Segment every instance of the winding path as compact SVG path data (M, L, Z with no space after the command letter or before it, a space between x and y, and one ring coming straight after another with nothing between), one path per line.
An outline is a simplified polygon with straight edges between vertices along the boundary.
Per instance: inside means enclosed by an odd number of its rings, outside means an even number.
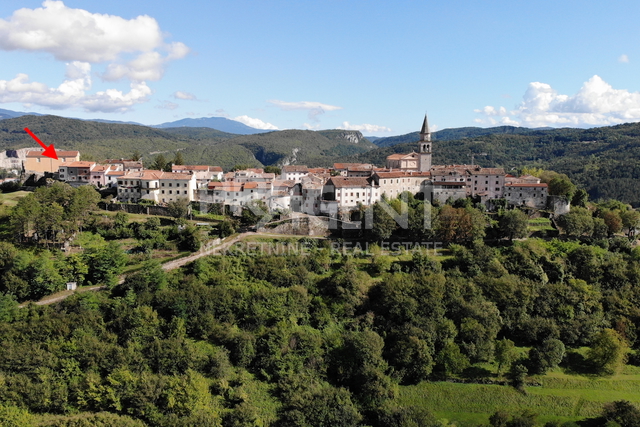
M207 244L198 252L191 255L166 262L162 266L163 270L168 271L176 269L202 257L219 253L227 249L234 244L249 236L254 236L258 235L272 237L295 237L291 235L266 233L249 232L245 232L234 236L225 241L217 239ZM36 302L32 303L36 305L48 305L62 301L75 293L80 293L92 291L97 291L105 288L105 286L97 285L96 286L82 287L74 291L64 291L51 295L47 296ZM23 308L32 302L24 302L19 305L19 308ZM126 276L121 275L118 283L123 283Z

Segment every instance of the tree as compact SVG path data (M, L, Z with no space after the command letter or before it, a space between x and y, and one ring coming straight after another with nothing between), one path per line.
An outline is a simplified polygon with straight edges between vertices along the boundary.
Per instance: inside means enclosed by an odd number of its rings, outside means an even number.
M183 156L181 151L177 151L174 157L173 164L176 165L183 165L185 164Z
M242 211L242 221L245 225L252 226L258 225L259 223L263 224L271 220L272 217L266 204L261 200L254 200L249 203Z
M469 366L469 359L460 351L460 347L453 342L448 342L440 352L439 351L436 357L436 364L435 369L442 377L450 377L451 375L460 373Z
M495 358L498 363L498 374L499 376L504 366L510 366L513 361L517 358L517 353L515 349L515 345L513 341L505 338L501 340L497 340L495 344Z
M504 237L506 237L510 240L517 238L523 238L527 236L528 232L528 217L525 213L518 209L514 209L505 212L500 218L499 223L500 234Z
M611 375L620 371L626 361L629 351L629 346L625 339L616 331L612 329L603 329L594 339L592 345L587 354L587 361L591 363L601 374L606 374Z
M622 220L618 212L619 211L614 211L610 210L605 212L601 215L607 227L608 236L612 236L616 233L621 232L623 225Z
M159 154L154 158L154 162L150 165L150 169L153 170L157 170L164 171L168 163L164 155L163 154Z
M575 207L585 207L587 206L588 198L589 197L587 191L583 189L578 189L573 196L572 200L571 201L571 205Z
M574 208L568 213L559 217L559 224L568 236L576 238L585 235L590 236L593 232L594 223L592 215L590 211L584 208Z
M640 228L640 212L631 209L629 210L620 211L620 215L622 222L623 227L627 229L627 236L630 238L636 235L636 229Z
M565 353L565 345L559 340L551 338L544 341L542 344L531 349L529 353L529 360L530 372L538 374L544 374L549 369L555 368L563 360Z
M139 161L142 157L142 153L137 149L136 149L131 157L132 160L135 161Z
M510 369L508 376L510 384L515 388L519 390L523 389L525 384L525 380L528 373L526 366L522 363L523 362L519 360L513 362Z
M279 167L275 166L265 166L264 171L266 173L273 173L277 176L281 175L281 170Z
M630 402L626 401L616 401L614 402L608 403L604 406L602 416L606 421L619 423L618 424L623 427L640 427L640 410Z
M186 198L179 198L174 201L168 202L167 207L167 211L168 209L170 215L175 218L185 218L190 212L190 201Z
M109 242L106 246L87 248L84 253L85 261L89 266L89 270L87 276L87 281L91 284L104 284L109 286L117 283L117 276L121 274L127 260L127 256L124 253L120 245L116 242Z
M397 224L393 217L387 213L380 203L377 202L370 208L372 213L373 221L371 232L374 239L379 241L383 241L389 238L393 234L397 227Z

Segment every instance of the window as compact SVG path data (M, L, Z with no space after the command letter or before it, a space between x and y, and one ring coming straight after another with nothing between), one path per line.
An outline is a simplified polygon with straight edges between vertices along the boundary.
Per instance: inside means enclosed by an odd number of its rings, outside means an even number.
M164 194L165 194L165 190L161 190L161 193ZM164 199L163 200L164 202Z
M169 190L169 194L172 194L172 190Z
M187 187L187 183L184 183L184 187Z
M172 187L172 183L169 183L169 187Z
M161 186L164 187L165 185L164 181L162 184L161 182ZM164 199L163 200L164 202Z
M187 190L184 190L184 194L186 195L188 193Z

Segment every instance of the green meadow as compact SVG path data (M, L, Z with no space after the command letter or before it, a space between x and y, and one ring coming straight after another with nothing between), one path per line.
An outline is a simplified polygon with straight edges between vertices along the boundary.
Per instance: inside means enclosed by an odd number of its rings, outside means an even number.
M538 423L550 421L576 421L598 416L606 402L626 400L640 405L640 375L636 367L628 366L622 374L610 377L599 377L593 378L565 374L558 370L535 379L541 386L528 386L521 392L510 386L444 382L425 382L415 385L400 387L399 404L404 406L411 405L425 406L434 412L439 419L443 419L462 427L476 426L481 423L487 424L490 416L498 410L516 413L528 410L538 414Z

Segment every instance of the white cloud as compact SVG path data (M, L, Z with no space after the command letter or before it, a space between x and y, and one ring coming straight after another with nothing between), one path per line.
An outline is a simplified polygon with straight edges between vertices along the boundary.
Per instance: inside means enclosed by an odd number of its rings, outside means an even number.
M487 125L510 125L532 127L555 126L584 127L601 126L640 121L640 93L622 89L615 89L596 74L585 83L575 95L571 96L557 93L549 84L534 82L530 83L521 103L513 111L508 111L503 107L497 108L489 106L474 111L482 115L476 122Z
M173 96L175 99L186 100L197 100L197 98L195 95L188 92L181 91L178 91L174 92Z
M0 82L0 101L10 99L55 108L67 108L78 106L91 111L123 111L140 102L145 102L151 91L145 82L161 80L168 62L185 57L189 52L189 48L181 42L165 42L165 35L154 18L144 15L131 19L67 7L62 1L44 0L41 8L16 10L8 19L0 19L0 50L10 51L15 50L50 53L56 60L77 64L67 68L66 79L58 88L49 88L43 84L30 81L26 73L21 73L14 80ZM127 93L114 89L108 89L91 95L85 93L92 88L89 71L92 63L107 67L103 73L97 72L105 81L128 79L132 90ZM73 69L82 63L83 70Z
M392 130L389 128L384 126L368 124L357 125L351 124L345 120L340 127L339 125L338 129L351 130L355 130L367 133L378 132L389 132Z
M246 115L241 115L243 116L234 117L233 120L240 122L246 125L257 129L268 130L278 130L278 128L272 124L268 123L256 118L252 118Z
M311 120L318 121L317 116L321 115L328 111L342 110L342 107L325 104L317 102L304 101L296 102L289 102L278 100L268 100L266 101L276 106L285 111L300 110L304 110L308 111L308 116Z
M114 89L110 89L92 94L85 93L91 88L91 65L85 62L75 61L67 65L66 80L56 88L50 88L44 84L36 82L30 82L28 74L19 74L12 80L0 80L0 103L16 102L43 106L54 109L62 109L79 106L87 111L96 112L124 112L136 104L147 101L147 97L151 94L151 89L143 82L131 82L131 90L127 93Z
M628 55L624 54L618 58L618 61L621 63L627 63L629 62L629 58Z

